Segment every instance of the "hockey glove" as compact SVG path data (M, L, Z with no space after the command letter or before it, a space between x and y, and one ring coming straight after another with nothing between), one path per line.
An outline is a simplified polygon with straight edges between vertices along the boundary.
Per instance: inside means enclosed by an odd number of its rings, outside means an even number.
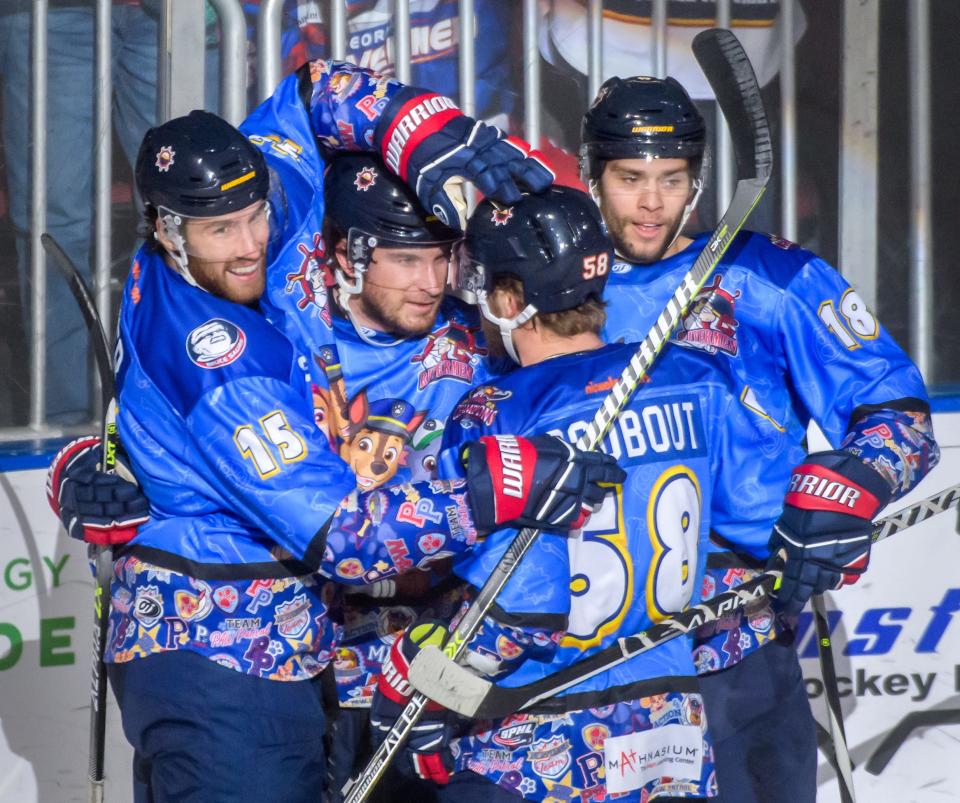
M432 645L442 649L449 635L446 624L431 619L413 625L393 643L388 658L383 665L371 706L370 720L376 742L385 739L415 691L409 682L409 666L422 647ZM433 702L427 704L423 714L404 746L405 752L409 755L414 772L419 777L442 785L449 782L454 765L448 746L454 734L455 715Z
M530 527L546 530L565 531L582 527L591 511L601 503L608 490L600 484L623 483L626 475L613 458L599 451L585 452L554 436L517 437L508 435L485 436L465 445L465 455L469 498L475 525L480 532L489 532L505 526Z
M449 98L413 87L406 87L394 96L382 116L375 133L375 141L388 167L413 188L424 207L446 225L466 229L466 210L459 184L461 177L472 181L484 195L506 204L515 203L521 199L518 183L533 192L539 192L551 185L555 177L544 156L521 140L507 135L499 129L464 115Z
M879 473L848 452L831 451L812 454L792 474L785 499L783 513L775 525L768 544L771 554L783 549L786 553L782 581L776 597L786 617L797 617L811 595L854 583L867 568L872 540L872 520L877 511L887 504L892 494L889 484Z
M49 504L71 537L99 546L110 546L128 542L136 535L138 526L149 518L149 503L133 480L133 475L118 454L117 459L118 474L108 474L100 471L102 449L99 437L87 436L73 441L62 448L54 458L47 475L47 494Z

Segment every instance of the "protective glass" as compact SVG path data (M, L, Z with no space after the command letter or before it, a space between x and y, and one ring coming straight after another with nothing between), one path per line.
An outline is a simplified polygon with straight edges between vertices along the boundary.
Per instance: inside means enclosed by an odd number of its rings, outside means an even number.
M390 290L412 290L421 289L431 292L443 287L450 270L451 255L456 243L447 240L408 242L390 240L352 227L347 234L347 258L354 274L352 278L343 275L343 271L338 271L338 280L345 289L353 294L359 293L366 284Z
M230 262L240 257L247 257L259 250L265 255L268 242L276 237L270 205L264 200L256 203L246 209L227 215L204 218L185 216L162 207L158 208L158 221L162 233L172 246L171 254L182 274L190 280L188 262L190 257L210 263Z
M482 264L473 260L468 251L464 241L459 241L452 250L447 281L448 285L448 292L469 304L476 305L478 301L478 293L486 290L486 271Z

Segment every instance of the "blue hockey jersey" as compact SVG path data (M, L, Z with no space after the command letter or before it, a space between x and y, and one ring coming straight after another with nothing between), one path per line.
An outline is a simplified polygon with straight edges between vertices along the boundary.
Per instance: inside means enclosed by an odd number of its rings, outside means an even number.
M336 636L326 618L329 601L313 571L322 566L326 574L343 582L368 583L470 545L474 535L463 490L437 483L357 494L357 478L316 423L329 423L315 413L314 402L331 392L314 357L332 341L333 324L322 278L323 159L316 142L343 148L369 147L379 115L400 84L347 65L313 62L285 80L241 127L263 151L271 174L272 237L268 247L267 290L260 312L226 302L188 285L147 248L139 253L125 289L122 307L118 387L121 399L118 426L152 507L151 518L116 565L107 660L125 661L167 649L189 648L240 671L283 680L316 674L329 659ZM407 434L408 410L388 405L380 419Z
M501 676L501 685L515 686L533 683L611 644L619 635L637 632L699 600L709 527L738 520L743 513L735 479L771 423L741 406L728 381L703 355L670 347L614 424L602 445L629 474L624 485L615 487L579 534L542 534L512 576L472 646L471 665ZM712 764L688 642L678 639L566 690L532 713L484 726L457 744L458 766L498 780L507 765L518 776L516 791L530 800L565 794L600 800L622 791L633 801L649 794L700 795L713 787ZM635 351L634 345L610 345L598 350L552 358L476 389L457 406L445 434L441 468L455 472L461 442L489 433L554 434L575 442ZM514 534L502 530L479 544L470 556L458 558L455 569L475 587L481 587ZM643 751L668 744L695 757L690 764L654 761L644 772L616 776L620 749Z
M116 562L107 660L120 662L170 649L190 648L237 670L283 680L316 674L328 660L337 635L325 616L331 600L315 570L344 583L369 583L471 546L475 537L463 488L449 483L398 484L358 494L356 476L332 448L328 435L314 423L315 386L306 359L259 311L224 300L191 286L146 245L138 254L125 289L120 322L117 424L136 474L151 503L151 516ZM386 422L400 426L399 417L387 413Z
M321 415L327 418L340 454L353 470L360 488L368 490L389 482L426 480L436 477L437 458L447 417L465 389L490 378L490 368L476 310L450 298L444 302L432 331L420 338L405 339L365 329L362 338L351 322L339 314L332 317L332 341L313 356L328 379L329 389L315 393ZM445 583L443 575L430 577L438 587L415 596L403 595L395 602L348 594L343 604L344 633L334 665L341 704L348 707L369 707L383 661L395 636L420 615L450 620L463 598L458 583ZM400 411L405 427L391 431L378 424L380 414L388 410ZM428 529L439 512L421 505L413 517ZM440 556L447 550L433 535L425 540Z
M916 485L937 460L938 452L928 423L909 413L928 414L928 398L920 372L884 329L853 288L822 259L788 241L756 233L741 233L734 241L672 340L680 345L709 354L736 385L743 405L768 418L777 434L759 450L753 471L742 479L741 494L757 497L757 517L740 528L717 532L757 557L765 557L769 526L778 515L790 470L802 460L807 424L815 420L835 449L879 407L901 412L902 425L915 431L893 433L889 452L862 455L891 483L897 497ZM709 238L704 233L680 253L652 265L633 265L618 260L612 269L605 297L607 301L606 340L642 340Z
M734 385L741 405L766 419L770 425L736 478L744 515L740 520L714 524L715 537L707 582L711 596L749 579L755 572L746 566L751 557L762 563L772 526L779 516L790 473L804 458L807 425L814 420L835 448L842 447L859 456L888 480L896 498L911 489L937 462L939 454L930 423L927 393L919 372L858 295L836 271L812 253L776 236L745 232L735 239L672 340L680 346L706 354ZM704 233L678 254L651 265L634 265L620 260L613 266L605 297L608 303L605 336L608 340L642 340L707 241ZM754 617L763 629L746 620L710 626L727 628L712 643L698 650L697 660L704 672L733 664L769 637L770 609ZM740 557L731 559L727 550L734 549Z

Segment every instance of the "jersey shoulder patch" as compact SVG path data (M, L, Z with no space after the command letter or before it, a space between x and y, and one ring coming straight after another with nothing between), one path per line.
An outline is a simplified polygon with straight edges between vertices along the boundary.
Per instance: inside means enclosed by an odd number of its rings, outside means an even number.
M191 361L200 368L209 369L220 368L237 360L243 353L246 347L247 339L243 329L231 322L222 318L212 318L189 332L186 339L186 350Z

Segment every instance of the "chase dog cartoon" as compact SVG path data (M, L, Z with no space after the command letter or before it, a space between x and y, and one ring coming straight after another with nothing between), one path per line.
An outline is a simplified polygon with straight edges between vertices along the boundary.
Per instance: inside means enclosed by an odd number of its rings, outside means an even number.
M365 491L381 485L393 477L403 461L405 447L409 444L414 433L426 417L428 411L415 411L412 405L400 399L381 399L368 402L366 390L361 390L350 402L348 408L347 438L340 444L340 457L349 464L356 476L358 486Z

